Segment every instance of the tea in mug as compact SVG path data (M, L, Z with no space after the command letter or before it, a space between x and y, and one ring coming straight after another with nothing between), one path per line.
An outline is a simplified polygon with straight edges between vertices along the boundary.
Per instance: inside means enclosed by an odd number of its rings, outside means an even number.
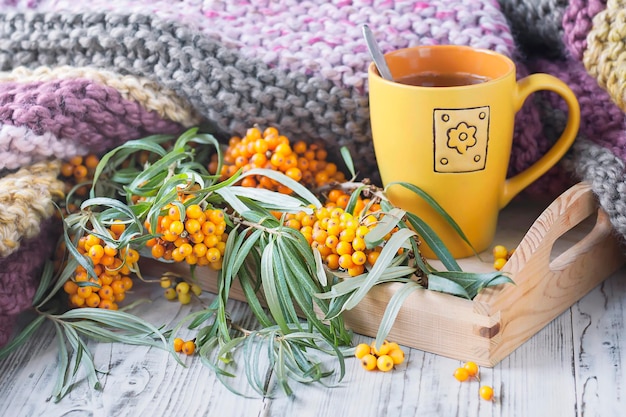
M395 81L402 84L427 87L452 87L470 85L482 83L489 80L487 77L474 74L464 73L443 73L423 72L397 78Z

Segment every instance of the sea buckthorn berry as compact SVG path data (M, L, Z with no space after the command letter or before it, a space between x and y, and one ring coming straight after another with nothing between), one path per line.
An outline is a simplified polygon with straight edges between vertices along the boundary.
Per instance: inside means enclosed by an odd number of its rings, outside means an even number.
M120 280L114 280L110 285L112 289L114 295L123 294L125 293L125 290L123 282Z
M371 371L377 368L377 359L374 355L370 354L365 354L361 359L361 365L365 370L370 371Z
M385 372L389 371L393 368L394 364L393 360L392 359L389 355L385 354L380 356L379 356L377 360L377 368L381 371Z
M168 288L172 286L172 282L170 278L168 277L162 277L160 280L160 284L163 289Z
M500 270L503 268L507 261L505 258L498 258L494 261L493 268L499 271Z
M186 282L183 281L183 282L178 283L176 286L176 292L179 294L187 294L190 290L190 285Z
M479 394L481 398L487 401L492 401L494 397L494 392L492 387L488 386L482 386L479 391Z
M469 376L472 377L478 377L479 370L479 366L474 362L469 361L471 362L466 362L463 366L467 371Z
M370 345L371 348L373 352L376 356L380 356L385 355L389 352L390 348L390 343L386 340L384 340L379 348L376 348L376 341L373 341Z
M191 286L191 290L196 296L200 296L202 293L202 289L199 285L195 284L192 284Z
M96 263L95 260L97 259L99 260L104 254L104 250L103 246L99 244L94 244L96 245L91 246L88 253L89 257Z
M65 282L64 286L64 290L68 295L72 295L77 293L78 288L79 288L77 284L71 280L69 280Z
M106 299L101 299L100 303L99 303L98 307L102 309L115 310L117 310L118 306L112 300Z
M185 305L190 303L191 301L191 292L186 292L188 293L179 293L178 296L178 300L181 304Z
M100 160L97 155L91 154L90 154L85 157L84 161L84 165L90 170L95 170L100 161Z
M125 224L121 221L120 220L116 220L110 225L109 229L117 235L119 236L120 235L124 232L126 228Z
M182 350L183 344L185 343L183 339L179 338L175 338L173 342L173 347L175 352L181 352Z
M507 258L508 252L507 248L505 246L501 245L495 245L493 249L493 253L494 259L503 258Z
M165 289L164 295L166 299L172 301L176 299L177 298L177 294L175 289L170 287L170 288Z
M367 255L368 259L368 263L372 265L374 265L380 255L380 252L376 251L371 251L370 253L369 251Z
M355 348L355 354L354 354L356 358L361 359L366 355L371 353L371 349L369 345L365 343L359 343Z
M218 248L213 247L209 249L208 249L205 256L209 262L213 263L219 261L221 258L221 254Z
M84 298L77 294L74 294L70 296L70 301L74 306L79 307L83 306L85 303L85 298Z
M351 268L355 265L354 264L352 260L352 256L349 254L343 254L339 256L338 264L339 263L340 268L347 269Z
M109 285L104 285L98 290L98 294L102 300L110 300L110 301L114 300L114 293L112 287Z
M133 288L133 282L131 278L127 276L123 276L121 279L122 283L123 282L125 290L128 291Z
M183 232L184 228L184 224L179 220L175 220L173 221L172 221L169 227L170 234L171 233L176 235L180 235Z
M98 294L92 292L85 300L85 305L89 307L94 308L98 307L101 301L100 296L99 298Z
M454 374L455 379L456 379L461 382L468 380L469 376L467 369L460 367L455 370Z
M364 265L354 265L346 270L351 277L355 277L360 275L364 273L365 272L365 268Z
M85 299L90 295L92 294L94 287L93 287L89 285L84 285L86 286L80 286L77 290L76 294Z
M337 270L339 267L339 255L332 253L325 258L325 262L327 266L330 270Z
M355 251L352 255L352 260L355 265L364 265L367 260L367 257L365 253L361 251Z
M388 353L389 357L390 356L393 361L394 365L398 365L404 362L405 356L405 355L404 351L400 348L392 348Z

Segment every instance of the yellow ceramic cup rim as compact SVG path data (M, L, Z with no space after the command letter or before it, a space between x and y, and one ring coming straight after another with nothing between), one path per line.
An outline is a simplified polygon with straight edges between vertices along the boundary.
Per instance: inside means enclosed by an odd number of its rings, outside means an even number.
M413 47L403 48L389 52L384 55L394 79L423 72L434 72L443 73L458 72L488 77L487 83L495 82L515 74L516 67L514 62L509 57L490 50L458 45L422 45ZM383 79L377 69L373 61L368 68L369 73L381 79L383 83L387 83L396 87L413 89L452 88L463 89L480 88L478 84L449 87L434 87L409 85Z

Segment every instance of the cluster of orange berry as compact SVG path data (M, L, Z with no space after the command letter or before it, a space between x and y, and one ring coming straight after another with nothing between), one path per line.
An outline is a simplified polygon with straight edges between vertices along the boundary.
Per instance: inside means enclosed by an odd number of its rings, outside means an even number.
M369 371L375 370L377 369L384 372L390 371L395 365L401 364L404 360L404 352L397 343L385 340L377 350L374 341L370 344L362 343L358 344L355 349L355 357L360 360L363 368Z
M177 352L181 352L187 355L192 355L195 351L196 346L194 340L191 340L185 341L181 338L175 338L173 342L174 351Z
M92 180L96 167L100 161L98 157L92 153L84 157L82 156L77 156L73 157L67 161L62 163L60 171L60 175L65 184L66 190L65 189L66 195L75 185L83 183L87 183ZM77 188L74 192L75 195L82 198L86 196L89 190L89 185L84 185ZM67 210L70 212L76 212L78 205L74 202L68 204Z
M160 281L161 287L165 289L164 293L165 299L172 301L177 300L184 305L191 302L192 293L199 297L202 293L202 290L200 286L194 283L191 284L179 278L173 280L170 276L164 275Z
M454 377L460 382L464 382L472 378L477 379L475 380L480 381L479 374L479 369L478 365L474 362L468 361L454 371ZM485 400L489 401L493 400L494 396L494 392L492 387L485 385L480 387L479 392L480 397Z
M495 245L492 251L494 259L494 269L498 270L498 271L502 269L508 260L514 253L514 249L509 250L503 245Z
M345 211L350 195L339 189L333 189L328 193L326 205L315 210L313 214L303 212L288 214L285 221L286 226L299 230L307 240L312 248L318 248L324 262L330 270L340 270L345 271L351 276L356 276L364 273L366 264L373 265L379 257L382 247L378 246L371 249L366 248L365 236L380 220L380 205L367 198L357 200L354 211L358 215L353 215ZM385 237L386 241L390 236Z
M322 144L308 144L303 141L297 141L292 145L287 137L283 135L274 127L268 127L262 132L258 127L251 127L243 138L236 136L231 137L223 158L223 163L220 174L222 180L229 178L241 169L245 172L253 168L263 168L279 171L310 189L335 181L344 182L345 176L334 163L326 161L327 153ZM289 188L276 181L264 176L249 176L241 180L241 186L263 188L287 194L292 192ZM218 160L215 154L208 167L210 173L217 174Z
M197 265L202 266L207 265L216 270L221 269L223 256L228 235L225 231L226 227L225 214L221 209L203 208L197 204L188 205L183 214L177 205L169 204L163 209L167 212L158 218L158 223L155 230L161 236L150 239L146 244L151 250L152 256L157 259L161 258L178 262L186 262L191 265ZM150 224L146 223L146 228L150 231Z
M66 281L63 288L69 296L69 302L72 307L87 307L117 310L119 302L125 300L126 292L133 287L133 282L130 276L133 266L139 261L139 253L133 249L118 249L106 244L103 240L94 234L87 234L79 239L77 248L80 253L92 261L96 277L90 277L86 269L80 265L76 268L73 278ZM121 223L115 223L109 229L111 236L117 238L125 229L125 225Z

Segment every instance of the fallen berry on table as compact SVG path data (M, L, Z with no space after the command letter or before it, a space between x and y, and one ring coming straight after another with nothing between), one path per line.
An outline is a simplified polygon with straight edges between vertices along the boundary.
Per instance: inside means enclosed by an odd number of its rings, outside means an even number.
M361 358L361 364L364 369L368 371L371 371L377 368L377 359L374 355L370 354L367 354Z
M366 355L371 353L371 349L369 345L365 343L359 343L355 348L355 352L354 354L356 358L361 359Z
M502 258L506 259L508 254L508 249L503 245L498 245L494 246L493 251L492 251L494 259L497 259Z
M393 368L394 364L393 360L389 355L385 354L380 356L379 356L376 363L377 367L380 371L386 372L391 370Z
M398 348L396 349L391 349L388 354L388 356L390 356L393 361L394 365L398 365L404 362L405 356L404 352L402 349Z
M467 370L467 369L460 367L455 370L455 371L453 375L458 381L463 382L469 379L469 374Z
M182 348L182 352L187 355L191 355L194 353L195 349L195 342L191 340L183 343Z
M482 386L479 391L479 394L481 398L487 401L489 401L493 400L494 394L493 388L489 386Z
M470 362L466 362L463 366L464 369L467 370L469 377L473 377L478 378L479 368L477 364L475 362L469 361Z
M508 261L504 258L497 258L494 262L493 267L494 265L494 269L498 270L498 271L502 269L506 263Z
M184 340L180 338L175 338L173 342L174 351L177 352L181 352L184 342Z

